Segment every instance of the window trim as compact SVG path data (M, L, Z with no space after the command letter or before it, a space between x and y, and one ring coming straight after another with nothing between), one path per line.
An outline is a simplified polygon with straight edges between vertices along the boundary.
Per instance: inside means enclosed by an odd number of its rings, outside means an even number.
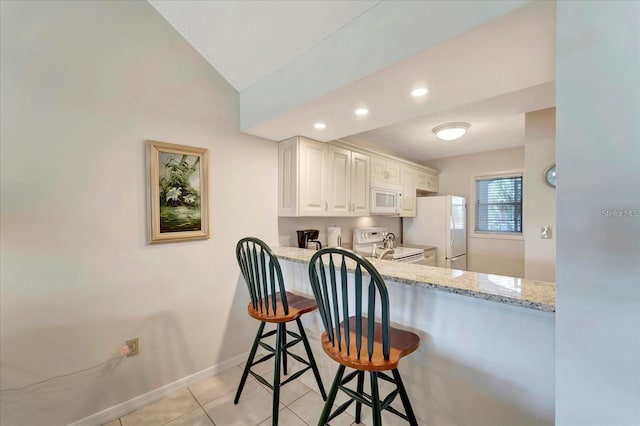
M522 169L514 169L503 171L470 175L470 181L469 219L468 237L473 238L498 239L511 240L524 240L524 199L523 199L522 222L522 232L518 233L507 233L484 231L476 232L476 203L477 199L476 192L476 180L483 179L494 179L514 177L523 177L523 190L524 188L524 173Z

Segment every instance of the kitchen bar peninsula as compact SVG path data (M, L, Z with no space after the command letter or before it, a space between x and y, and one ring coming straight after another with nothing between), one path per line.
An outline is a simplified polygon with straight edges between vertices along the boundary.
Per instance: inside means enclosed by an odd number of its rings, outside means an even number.
M389 292L391 321L396 326L410 330L420 335L421 345L417 351L404 359L401 370L420 425L552 425L554 421L555 284L551 283L383 260L369 259L384 278ZM286 285L292 291L312 295L308 275L308 262L315 251L289 247L274 247L273 251L280 260ZM318 315L308 315L303 323L308 333L324 382L330 384L336 369L323 352L319 340L323 327ZM314 387L312 381L303 380L307 385Z

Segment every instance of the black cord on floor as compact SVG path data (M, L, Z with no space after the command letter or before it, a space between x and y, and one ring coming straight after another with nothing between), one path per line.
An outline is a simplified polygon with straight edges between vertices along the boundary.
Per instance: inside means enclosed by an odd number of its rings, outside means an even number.
M42 384L58 378L66 377L81 373L90 370L97 368L114 360L123 358L127 355L123 355L114 357L107 360L98 364L84 369L69 373L55 376L34 383L18 388L14 388L4 389L0 390L0 393L9 392L14 392L24 390L34 386Z

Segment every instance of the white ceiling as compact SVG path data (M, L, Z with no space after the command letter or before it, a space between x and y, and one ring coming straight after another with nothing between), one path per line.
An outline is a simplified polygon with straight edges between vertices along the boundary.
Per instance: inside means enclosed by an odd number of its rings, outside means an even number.
M312 1L286 1L244 0L240 1L208 0L147 0L239 93L251 86L323 39L346 25L371 8L376 6L382 0L360 0L338 1L334 0Z
M383 147L404 157L420 161L524 145L524 113L555 106L555 6L554 2L536 1L494 20L465 32L361 79L255 125L245 132L279 141L298 134L325 141L352 135ZM240 92L279 69L341 28L357 23L358 19L381 3L377 1L192 1L188 2L148 0L211 64L214 68ZM466 136L454 142L438 141L430 130L437 125L451 121L467 121L472 125ZM429 89L427 97L415 100L407 93L418 80L424 82ZM352 111L359 106L367 106L371 112L367 118L356 118ZM327 128L321 131L313 129L312 124L320 120L326 122Z

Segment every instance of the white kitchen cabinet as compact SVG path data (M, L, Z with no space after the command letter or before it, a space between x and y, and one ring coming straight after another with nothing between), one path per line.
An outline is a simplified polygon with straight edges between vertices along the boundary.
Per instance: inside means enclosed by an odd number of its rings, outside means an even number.
M279 169L278 192L278 216L326 216L328 212L328 203L326 195L326 175L328 152L328 145L302 137L295 137L279 143Z
M402 207L400 217L416 217L416 170L408 166L402 165L401 170L402 203Z
M328 153L329 157L327 174L328 184L328 216L347 216L351 215L352 206L351 199L351 151L346 149L335 146L328 146Z
M353 151L351 161L351 191L352 215L357 216L369 216L370 204L369 200L370 190L370 157L367 155Z
M434 247L435 248L425 249L424 251L425 265L430 266L436 266L436 250L438 250Z
M369 156L333 145L328 147L329 157L327 174L328 184L327 196L328 200L328 216L369 216Z
M418 191L429 192L438 192L439 182L439 176L425 172L424 171L416 170L416 188Z
M320 142L301 136L297 136L279 143L278 196L278 215L291 217L302 216L370 216L370 192L371 182L397 185L402 188L403 194L401 217L412 217L416 215L416 192L438 192L438 171L414 163L393 157L342 141Z
M400 163L386 158L371 156L371 182L392 184L399 185L401 184L400 173Z

